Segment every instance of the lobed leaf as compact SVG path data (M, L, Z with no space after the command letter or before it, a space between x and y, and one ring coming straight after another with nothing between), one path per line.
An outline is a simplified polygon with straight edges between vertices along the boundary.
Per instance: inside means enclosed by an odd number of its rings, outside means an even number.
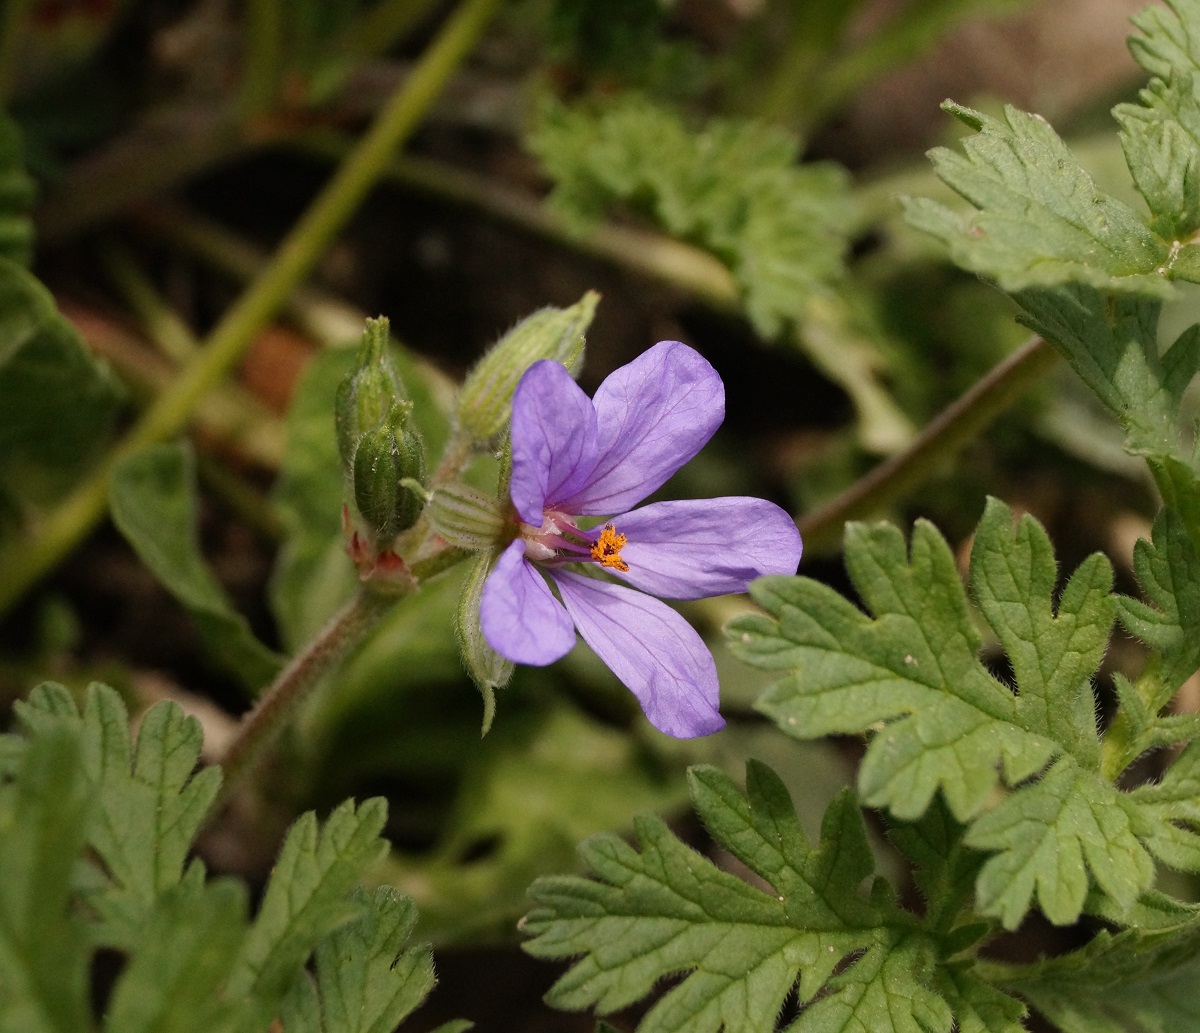
M1148 7L1132 19L1141 33L1130 38L1131 53L1153 78L1139 94L1140 104L1119 104L1112 113L1121 126L1121 141L1132 177L1152 213L1152 228L1167 241L1185 241L1200 225L1200 93L1196 92L1200 50L1193 41L1200 39L1200 12L1194 3L1182 0L1165 7Z
M1199 970L1200 924L1193 920L1148 931L1133 929L1114 934L1104 929L1079 950L1038 963L1007 983L1005 988L1021 994L1065 1033L1128 1033L1132 1031L1162 1033L1186 1033L1198 1027L1200 1008L1194 991Z
M5 1033L83 1033L91 1028L87 991L88 948L80 921L70 908L72 875L86 841L90 795L77 731L56 725L29 743L12 778L0 777L0 973L0 1032Z
M163 893L142 929L112 994L104 1024L105 1033L232 1033L247 1002L231 1000L223 991L246 933L247 894L243 885L232 880L216 880L207 884L194 879Z
M181 881L185 859L220 783L220 769L212 767L196 772L202 740L200 725L173 702L159 702L143 715L135 750L131 746L127 710L115 690L97 683L90 686L81 716L66 688L49 682L35 689L27 702L17 704L16 711L25 727L37 735L57 724L80 729L84 770L91 785L93 815L88 827L88 842L102 862L111 881L92 901L106 918L105 941L125 948L134 944L160 896Z
M435 983L430 949L424 946L405 948L417 920L416 910L411 901L385 886L370 892L355 890L354 899L363 909L359 919L335 931L319 944L316 951L315 978L301 971L285 999L281 1016L283 1027L291 1033L390 1033L423 1001Z
M806 841L779 776L753 760L748 765L745 797L717 769L692 768L690 780L695 807L716 840L770 886L768 891L747 885L680 843L658 819L644 818L637 824L638 850L609 835L585 843L582 854L599 879L560 877L538 879L531 892L538 906L522 923L529 953L546 958L579 957L546 998L557 1007L611 1012L646 996L663 976L684 974L644 1017L638 1032L743 1033L772 1029L786 994L796 985L800 1002L808 1005L791 1031L896 1029L916 1033L948 1033L955 1016L934 985L942 976L934 941L916 929L915 920L898 909L883 883L864 896L861 886L872 870L861 817L847 792L828 808L818 846ZM860 950L865 952L846 968L846 960Z
M198 542L194 455L186 443L147 445L119 461L109 482L109 504L114 523L157 579L187 608L199 626L213 659L252 691L259 690L271 682L282 666L282 659L256 638L246 619L236 611L203 558Z
M991 278L1006 292L1076 283L1103 290L1165 298L1171 294L1166 267L1172 256L1169 246L1153 233L1130 206L1101 192L1045 119L1006 105L1002 121L948 101L942 106L978 134L963 141L963 154L937 147L929 155L939 177L977 209L974 214L963 216L930 199L908 200L905 207L909 222L944 241L956 265Z
M763 578L752 586L752 594L770 615L739 617L728 628L733 651L753 665L786 673L758 702L785 732L803 740L833 733L873 733L859 774L859 790L867 804L886 807L903 822L925 815L939 789L955 822L968 824L965 845L991 854L978 873L975 888L980 909L1013 929L1036 902L1054 923L1072 923L1082 912L1091 880L1110 898L1115 913L1126 913L1153 881L1153 865L1144 839L1162 838L1136 797L1122 793L1096 773L1101 761L1090 682L1104 654L1114 613L1111 567L1100 555L1084 560L1055 601L1056 563L1046 532L1028 515L1014 527L1009 508L992 499L977 528L971 554L970 588L1011 663L1016 692L990 674L978 658L980 643L951 551L929 524L915 525L910 556L898 531L886 526L848 528L845 563L868 614L824 586L804 578ZM918 857L929 855L928 835L953 845L953 832L934 821L925 829L899 833L899 843ZM932 868L921 877L953 899L972 867L962 858L962 867ZM1002 778L1013 790L992 810L982 813Z
M361 906L348 899L351 890L388 849L379 834L386 818L386 802L374 797L356 808L351 800L338 807L320 829L312 812L302 815L290 829L270 878L262 904L227 985L230 998L246 997L253 1005L238 1029L244 1033L258 1033L277 1012L296 974L319 943L361 911Z

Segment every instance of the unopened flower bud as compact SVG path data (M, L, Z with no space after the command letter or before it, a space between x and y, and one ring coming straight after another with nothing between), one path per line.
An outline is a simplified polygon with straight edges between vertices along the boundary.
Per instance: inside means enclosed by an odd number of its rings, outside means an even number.
M565 309L546 307L534 313L516 325L495 344L470 371L458 396L455 415L459 427L474 441L481 444L491 441L503 430L509 420L513 394L524 371L537 360L546 359L558 361L574 374L582 367L585 333L592 320L600 295L589 291L577 304Z
M338 387L335 414L339 448L347 481L347 491L364 523L367 541L376 549L386 548L390 541L415 522L425 502L426 465L423 441L412 419L412 408L390 352L387 319L369 320L359 350L357 364Z

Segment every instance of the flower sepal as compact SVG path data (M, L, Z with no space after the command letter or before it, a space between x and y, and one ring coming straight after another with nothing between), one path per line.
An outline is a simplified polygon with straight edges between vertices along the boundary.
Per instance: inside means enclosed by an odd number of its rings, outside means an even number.
M468 485L456 481L435 486L430 496L426 512L432 528L449 544L472 551L490 551L502 542L506 529L511 529L511 521L507 514L508 506L502 507L499 501Z
M496 706L495 693L507 685L515 669L515 664L500 654L488 643L481 626L481 600L484 585L497 557L494 551L480 556L472 568L463 587L455 622L455 631L463 664L482 696L484 705L481 734L486 736L494 720Z

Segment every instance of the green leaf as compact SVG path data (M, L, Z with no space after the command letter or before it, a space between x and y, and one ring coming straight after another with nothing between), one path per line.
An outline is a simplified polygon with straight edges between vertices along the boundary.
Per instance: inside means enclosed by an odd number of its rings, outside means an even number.
M1066 1033L1191 1033L1200 1021L1200 1007L1194 990L1200 971L1200 923L1193 921L1150 931L1132 930L1114 934L1102 929L1084 948L1031 966L1027 972L1007 982L1005 988L1019 993Z
M263 902L229 982L227 993L232 1000L246 997L253 1005L239 1029L243 1033L259 1033L277 1012L288 989L314 948L337 928L357 916L362 909L347 897L364 875L386 852L387 844L379 835L386 818L386 803L380 797L365 801L356 809L351 800L338 807L320 829L312 812L302 815L289 832L271 876Z
M1135 801L1092 772L1065 759L1055 764L1043 778L1015 793L973 823L966 836L967 846L996 853L983 866L976 886L981 911L999 917L1007 928L1014 929L1031 907L1035 895L1046 917L1055 924L1071 924L1082 913L1091 875L1120 911L1127 910L1150 885L1154 874L1153 862L1138 837L1148 834Z
M256 638L245 618L235 610L202 556L198 539L198 521L193 450L186 443L149 445L123 458L113 471L109 486L110 507L114 523L157 579L187 608L199 626L212 657L250 690L259 690L271 682L282 666L282 659Z
M247 894L244 886L232 880L217 880L207 884L177 886L160 897L114 989L105 1020L104 1033L232 1033L237 1016L245 1004L228 999L222 991L246 933Z
M27 271L9 258L0 257L0 413L0 488L19 499L42 502L62 492L89 462L107 438L122 393L106 368L94 360L70 323L59 314L52 295Z
M858 886L869 870L869 853L857 809L845 795L828 812L819 849L806 842L781 782L768 768L748 765L748 803L725 776L711 768L692 769L691 784L698 811L722 844L773 886L774 894L757 889L720 870L674 838L658 819L642 818L637 824L640 853L613 835L595 836L580 849L584 858L604 881L565 877L539 879L530 891L538 906L523 922L523 930L534 937L524 949L544 959L584 955L555 985L546 999L559 1008L596 1007L601 1014L617 1010L648 994L660 978L683 971L690 974L655 1005L638 1028L642 1032L673 1030L747 1032L770 1028L800 969L800 998L810 1000L848 954L880 942L882 921L892 912L861 897Z
M732 621L728 632L733 653L754 666L791 672L768 690L757 706L797 739L875 731L860 772L859 788L867 805L888 807L902 821L922 815L940 787L955 817L964 822L979 812L998 783L1001 763L1009 785L1035 775L1062 747L1025 717L1022 700L987 671L977 657L982 642L974 626L952 552L931 524L915 524L910 559L899 531L887 525L850 524L846 535L846 562L852 580L874 620L828 587L807 578L761 578L751 587L754 598L772 617L752 615ZM989 502L999 512L1008 512L1000 502Z
M1101 192L1044 118L1007 106L1002 121L948 101L942 106L979 134L964 141L962 155L942 147L929 152L937 175L978 210L974 215L961 215L929 199L907 200L905 213L912 224L944 241L956 265L991 278L1005 291L1077 283L1104 290L1167 297L1171 294L1166 268L1172 256L1168 245L1151 231L1131 207Z
M802 831L783 783L766 765L750 761L744 797L726 776L711 767L691 768L690 781L695 808L715 840L767 886L760 889L746 884L680 843L657 818L638 821L638 850L609 834L589 840L580 850L599 880L565 877L539 879L530 892L538 906L521 925L533 938L524 948L539 958L577 958L546 997L556 1007L612 1012L646 996L664 976L683 976L642 1019L638 1033L751 1033L774 1028L784 998L795 988L803 1011L788 1033L870 1033L884 1029L910 1033L949 1033L956 1016L938 988L943 985L962 1002L968 1020L973 1009L1020 1015L1020 1004L976 985L968 972L942 970L937 940L921 931L915 918L898 909L887 886L877 879L864 891L873 867L862 819L850 793L844 791L827 809L818 845L812 847Z
M0 778L0 962L0 1033L81 1033L91 1028L87 995L87 954L84 933L70 906L71 879L87 834L90 795L77 733L60 725L46 729L30 741L13 779Z
M1153 77L1139 95L1140 104L1120 104L1112 112L1121 126L1121 141L1132 177L1151 210L1153 229L1166 240L1183 241L1200 225L1200 100L1196 88L1200 65L1193 39L1197 39L1200 22L1195 6L1188 3L1172 4L1173 10L1155 6L1147 8L1132 19L1142 35L1132 36L1129 42L1134 57Z
M1159 687L1151 708L1156 712L1173 696L1180 685L1200 667L1200 554L1176 514L1165 507L1156 517L1149 542L1140 538L1134 546L1134 569L1140 587L1153 606L1128 597L1117 598L1117 614L1125 628L1153 649L1160 656Z
M1081 563L1053 604L1057 564L1041 525L1026 515L1014 529L1009 508L989 499L972 547L970 581L974 596L1010 659L1017 693L991 675L977 658L980 646L952 553L930 524L916 524L910 556L894 528L850 525L845 556L852 582L873 618L825 586L804 578L763 578L751 586L754 597L771 615L739 617L728 628L733 651L752 665L789 672L758 703L787 733L805 739L833 733L874 732L858 777L860 792L869 805L887 807L902 821L925 814L939 788L955 820L969 824L966 845L994 853L981 868L976 886L981 910L1013 929L1036 900L1052 922L1070 923L1082 912L1091 877L1119 911L1129 910L1154 877L1152 861L1140 840L1152 833L1134 798L1122 793L1096 773L1100 761L1090 681L1103 657L1113 617L1112 574L1107 560L1097 554ZM994 810L979 816L1002 777L1014 789Z
M35 183L25 170L21 135L17 123L0 111L0 256L28 267L32 254L33 232L30 215L35 194Z
M1152 823L1151 831L1144 838L1148 849L1160 860L1176 870L1200 872L1200 744L1192 742L1174 762L1159 782L1136 787L1130 795L1138 803L1142 819Z
M90 686L81 718L67 689L49 682L35 689L28 702L17 704L16 711L24 726L37 735L50 726L64 725L81 728L84 768L93 790L93 814L87 838L113 882L92 900L106 919L105 941L128 949L137 939L158 898L180 882L187 854L220 784L220 768L212 767L195 772L203 736L198 722L173 702L163 701L150 708L142 718L135 751L131 746L126 708L115 690L97 683Z
M1124 425L1129 450L1152 457L1180 457L1179 406L1183 393L1200 368L1200 326L1185 331L1166 352L1160 355L1157 332L1161 303L1150 299L1108 296L1085 286L1071 286L1050 290L1025 290L1014 298L1023 310L1022 322L1054 344L1075 371Z
M929 987L936 959L934 944L926 937L912 933L871 949L849 969L832 980L829 985L834 992L811 1007L789 1028L788 1033L868 1033L883 1029L898 1033L951 1033L953 1017L947 1002Z
M714 120L693 131L677 113L636 95L623 95L598 106L546 104L527 143L556 184L550 202L582 234L615 205L632 206L670 234L704 248L726 266L736 280L749 318L765 341L787 337L804 349L818 368L848 392L858 412L864 439L879 450L892 450L911 435L911 428L878 376L884 364L873 344L852 327L845 302L833 289L844 276L844 257L857 219L844 170L830 164L800 163L798 140L776 127L752 121Z
M423 1001L435 983L432 960L428 947L405 947L418 917L411 901L385 886L370 893L358 889L353 898L363 908L359 919L335 931L317 946L315 979L302 971L285 1000L281 1014L283 1027L291 1033L390 1033Z

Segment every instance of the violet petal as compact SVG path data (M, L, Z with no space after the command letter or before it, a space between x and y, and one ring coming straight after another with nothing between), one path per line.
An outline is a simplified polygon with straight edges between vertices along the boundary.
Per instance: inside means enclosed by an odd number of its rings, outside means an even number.
M784 509L764 500L750 497L725 497L706 500L689 500L654 503L614 519L615 530L628 536L620 555L630 568L627 572L612 572L637 588L662 598L693 599L745 591L751 580L766 574L794 574L801 558L801 539L794 522Z
M561 364L548 360L541 360L532 364L522 376L514 393L511 429L512 467L510 494L515 507L522 520L535 527L541 527L545 508L574 493L587 483L597 459L597 420L594 405Z
M575 645L576 638L571 619L539 571L524 558L524 542L518 538L512 542L499 557L483 588L480 611L481 628L489 645L504 657L516 663L544 666L562 657Z
M587 480L565 503L569 511L584 514L609 515L627 510L663 484L678 469L698 453L724 419L724 387L716 371L697 351L677 341L659 342L630 363L614 371L598 388L594 400L598 423L598 458Z
M555 576L564 603L582 637L599 657L635 695L652 726L675 738L690 738L710 734L725 725L718 711L719 685L714 660L697 632L678 614L665 604L630 588L560 570Z

